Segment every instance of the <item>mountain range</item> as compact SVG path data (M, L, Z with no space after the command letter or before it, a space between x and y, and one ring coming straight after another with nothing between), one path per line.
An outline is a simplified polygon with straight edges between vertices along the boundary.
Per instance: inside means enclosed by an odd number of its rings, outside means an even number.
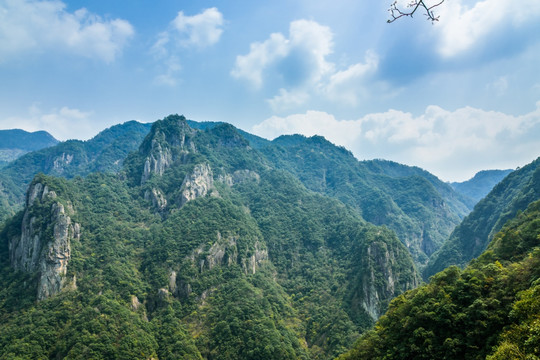
M28 152L38 150L55 145L59 142L51 135L45 131L28 132L20 129L13 129L9 130L0 130L0 167Z
M490 185L470 186L468 191L442 181L422 169L383 160L359 161L347 150L320 137L282 136L270 142L225 123L191 121L173 114L150 125L132 121L107 129L89 141L68 141L23 155L0 170L2 229L0 235L0 358L29 358L256 359L331 359L348 350L385 313L392 298L408 295L441 266L463 265L486 249L498 230L538 198L538 160L510 174L476 205L476 200ZM469 223L484 236L471 247L467 241Z

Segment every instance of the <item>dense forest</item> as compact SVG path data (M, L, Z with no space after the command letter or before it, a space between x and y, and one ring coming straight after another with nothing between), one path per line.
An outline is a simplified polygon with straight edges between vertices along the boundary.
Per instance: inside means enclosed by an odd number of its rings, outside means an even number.
M183 117L172 116L155 123L137 151L128 156L122 169L117 172L95 172L67 179L40 174L30 182L23 209L6 222L1 234L0 346L3 358L156 358L163 359L186 358L228 359L245 358L284 358L329 359L347 350L362 331L369 328L395 296L418 285L419 276L408 250L391 230L368 223L352 208L335 199L310 191L289 173L274 167L232 126L223 123L203 130L192 129Z
M429 283L399 296L392 301L386 314L381 317L373 330L364 333L351 351L338 359L498 359L538 359L540 355L540 201L536 201L514 219L510 220L494 238L482 255L473 261L463 270L454 265L431 277Z
M53 146L59 142L49 133L43 131L29 132L18 129L12 129L10 130L0 130L0 167L4 166L10 162L29 152L34 151Z
M321 137L286 136L269 141L244 132L226 123L198 123L173 114L150 125L130 122L107 129L89 141L69 141L26 154L0 169L0 195L3 224L0 229L0 359L86 359L91 358L154 359L331 359L346 353L345 358L408 358L481 358L493 354L499 358L511 351L526 355L537 351L526 346L528 331L534 323L536 263L539 203L528 204L538 199L538 161L510 174L469 214L475 201L422 169L382 160L357 161L348 150L334 145ZM465 270L452 266L421 287L421 271L430 270L470 218L490 236L480 246L447 264L461 266L489 248ZM404 326L415 335L398 332Z

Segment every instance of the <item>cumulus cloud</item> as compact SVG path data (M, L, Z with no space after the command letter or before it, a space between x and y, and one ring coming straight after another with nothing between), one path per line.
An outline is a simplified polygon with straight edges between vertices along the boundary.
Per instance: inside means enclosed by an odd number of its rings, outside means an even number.
M134 34L134 29L128 21L120 19L103 19L99 16L91 13L84 8L71 13L65 10L66 6L62 1L7 0L0 3L0 61L31 50L46 51L55 51L60 50L91 58L97 58L108 63L114 61Z
M458 0L446 3L440 7L440 24L436 27L440 38L438 49L440 55L449 58L483 44L490 35L497 34L497 42L505 42L504 37L513 37L515 41L520 42L520 37L529 37L533 34L522 34L515 36L515 30L522 28L528 32L527 26L537 23L540 15L540 3L536 0L524 0L517 2L505 0L489 0L479 1L468 7L463 0ZM496 46L493 42L490 46Z
M156 41L152 47L151 51L164 69L161 74L154 79L157 84L173 86L178 82L177 75L181 68L179 56L180 51L189 48L195 48L200 49L208 47L217 43L220 39L223 32L224 18L222 14L216 7L205 10L198 14L191 16L187 16L181 10L177 15L175 19L171 21L168 29L160 33Z
M234 77L247 80L256 87L260 87L263 82L263 72L274 65L286 83L314 83L331 70L334 66L325 59L332 51L332 34L330 28L309 20L299 20L291 22L289 29L289 38L280 33L274 33L264 42L251 44L250 51L247 55L237 55L236 63L231 73Z
M472 176L478 170L494 168L510 168L528 163L540 155L540 101L535 110L527 114L518 116L466 107L451 112L436 106L428 106L423 114L418 116L395 110L370 114L355 120L338 120L331 114L314 111L282 117L274 116L254 126L252 130L255 134L268 138L274 138L282 134L322 135L336 144L344 146L349 149L360 159L383 158L421 167L426 169L446 180L464 180Z
M100 130L94 127L99 126L91 118L92 112L87 112L65 106L59 109L52 109L48 111L43 111L37 104L33 104L28 110L28 114L25 116L3 118L0 122L0 128L18 128L33 132L33 131L46 130L59 140L66 140L72 138L75 134L74 129L77 129L76 134L79 139L88 139Z
M223 32L224 18L217 8L213 7L205 10L201 13L193 16L186 16L181 10L171 24L177 32L179 36L178 40L182 46L191 46L204 47L212 45L218 42Z
M327 58L333 53L333 34L330 28L313 21L303 19L290 22L288 37L280 33L272 33L266 41L251 43L249 54L237 56L235 65L231 72L232 77L246 81L256 89L261 89L268 81L278 85L278 94L268 101L274 110L284 110L293 105L300 105L308 101L310 97L315 94L333 100L344 101L351 104L356 104L358 87L362 84L362 78L377 68L378 59L374 52L368 52L365 63L354 64L344 70L338 70L336 65Z

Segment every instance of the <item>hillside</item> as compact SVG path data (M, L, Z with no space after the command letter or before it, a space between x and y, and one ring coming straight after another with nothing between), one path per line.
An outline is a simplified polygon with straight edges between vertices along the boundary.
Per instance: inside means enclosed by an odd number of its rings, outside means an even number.
M525 210L530 203L540 199L540 157L531 163L509 174L505 179L495 186L491 192L476 205L474 209L452 233L448 240L430 260L424 272L425 279L451 265L463 266L472 259L480 255L503 225L520 211Z
M70 178L77 176L84 176L94 171L117 172L122 168L122 163L127 154L137 148L150 129L151 124L142 124L134 121L130 121L123 124L117 125L103 131L88 141L71 140L59 143L54 146L27 153L0 170L0 200L3 204L0 208L0 221L13 214L16 210L20 209L24 201L24 193L35 175L41 173Z
M469 211L467 200L431 174L421 169L381 160L359 162L347 151L330 143L321 137L306 138L298 135L281 137L271 142L240 130L235 130L259 154L255 162L287 171L294 177L299 178L309 189L340 200L356 209L366 220L377 225L386 225L397 233L398 237L409 249L418 267L423 267L431 255L438 249L454 228ZM117 172L128 153L136 148L148 132L150 125L131 121L105 130L89 141L68 141L51 148L28 154L0 172L0 183L3 187L1 194L3 219L12 214L22 206L25 190L32 177L39 172L69 178L86 175L94 171ZM190 127L197 130L206 131L227 125L219 122L198 122L186 120Z
M463 182L456 182L450 183L453 189L467 197L471 198L473 201L473 206L490 192L493 188L497 184L514 170L508 169L506 170L486 170L478 172L473 178Z
M90 173L85 177L63 178L38 174L27 191L24 209L7 222L0 234L0 358L24 357L29 358L230 359L330 359L350 348L357 337L385 311L391 298L418 285L419 277L408 251L391 230L368 223L352 208L335 199L311 191L289 173L274 166L231 125L221 124L202 130L191 128L182 116L170 116L155 123L136 151L131 153L119 173Z
M521 359L537 359L540 355L540 339L538 330L540 314L540 201L536 201L514 219L507 222L482 255L463 270L453 266L432 277L429 283L399 296L391 302L388 312L381 317L374 329L364 334L349 353L339 357L340 360L366 359L488 359L492 360Z
M53 146L59 142L51 135L45 131L28 132L20 129L12 129L10 130L0 130L0 166L3 166L9 162L14 160L28 152L42 149L48 147Z
M366 220L377 225L385 225L396 232L399 238L408 248L419 267L424 266L431 255L437 250L448 237L454 228L470 210L465 199L448 185L426 171L384 160L358 161L348 150L336 146L319 136L307 138L300 135L279 137L261 150L274 166L284 169L299 178L308 189L334 197L358 210Z

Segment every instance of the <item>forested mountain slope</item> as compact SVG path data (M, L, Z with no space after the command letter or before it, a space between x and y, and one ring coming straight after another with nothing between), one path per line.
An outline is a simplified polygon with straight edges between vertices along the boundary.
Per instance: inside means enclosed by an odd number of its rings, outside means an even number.
M0 166L3 166L9 162L14 160L28 152L33 151L52 146L59 142L50 134L45 131L28 132L20 129L12 129L10 130L0 130Z
M399 296L391 302L388 312L381 317L374 329L364 334L349 353L338 358L342 360L363 359L488 359L492 360L521 359L536 359L540 357L540 272L540 200L529 205L528 209L506 224L489 245L487 250L463 270L453 266L433 276L428 284Z
M15 210L20 209L24 201L24 193L35 175L41 173L70 178L77 176L84 176L94 171L117 172L122 168L123 161L127 154L137 148L150 129L151 124L142 124L135 121L130 121L123 124L114 126L103 131L88 141L71 140L59 143L54 146L31 152L20 157L0 170L0 200L2 204L0 211L0 221L13 214Z
M24 358L233 359L329 359L346 350L363 331L385 310L391 298L418 285L419 278L410 254L391 230L366 223L356 210L335 199L310 191L289 173L277 168L258 151L233 126L221 124L202 130L192 129L182 116L170 116L155 123L137 151L129 155L120 173L94 173L70 179L39 175L34 178L27 192L24 209L6 223L0 235L0 359L18 356Z
M470 260L478 256L484 251L496 232L500 230L505 223L519 212L524 210L532 202L540 199L540 157L531 163L509 174L505 179L495 186L491 192L476 205L474 209L452 233L449 239L436 254L434 254L424 272L425 279L450 265L464 266Z
M426 171L388 161L378 160L359 162L348 150L336 146L319 136L307 138L299 135L277 137L272 143L261 150L273 165L286 170L299 178L308 189L334 197L356 208L367 221L379 225L385 225L395 231L400 239L406 244L418 265L425 265L430 255L436 251L448 237L454 228L470 210L465 199L448 185Z
M486 170L478 172L473 178L463 182L454 182L450 184L456 191L472 199L475 204L487 195L493 188L496 185L514 170L508 169L506 170Z

